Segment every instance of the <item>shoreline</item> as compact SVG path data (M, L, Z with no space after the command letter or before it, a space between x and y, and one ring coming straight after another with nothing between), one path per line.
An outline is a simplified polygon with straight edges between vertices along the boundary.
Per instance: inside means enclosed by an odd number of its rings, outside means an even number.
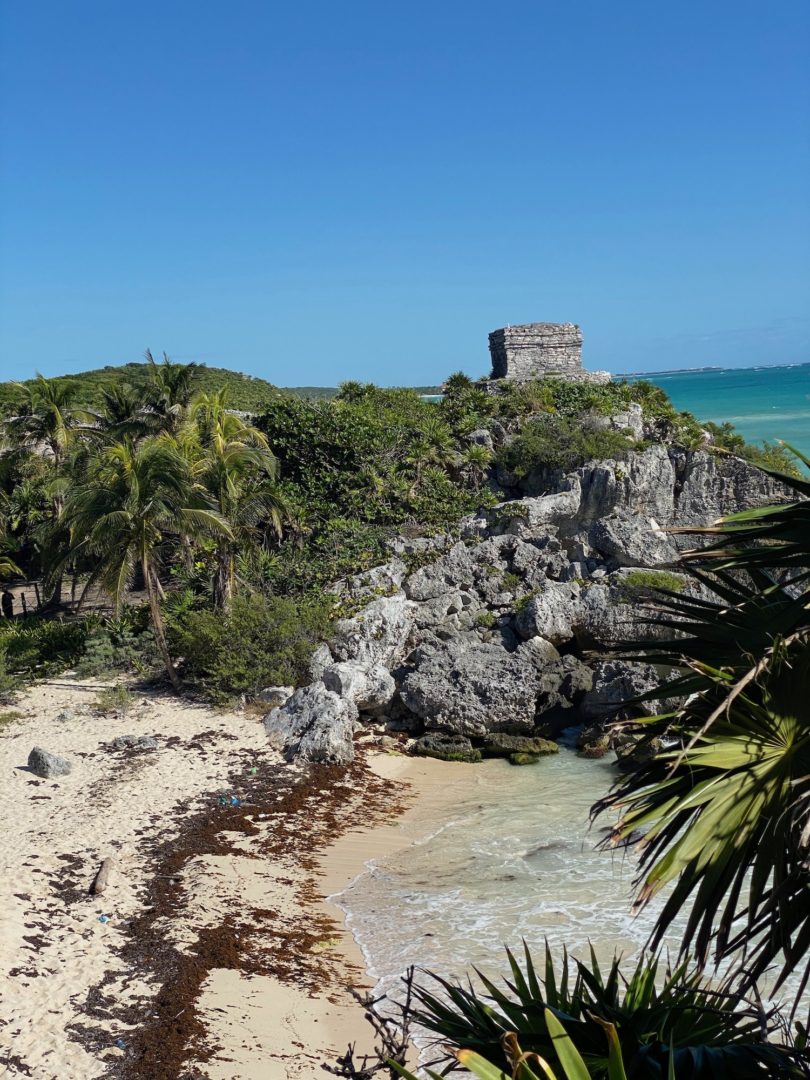
M381 820L363 821L364 806L360 805L339 835L315 851L308 902L313 916L325 919L331 930L323 948L329 973L326 984L315 994L303 992L288 980L260 977L247 981L234 972L214 971L203 990L199 1007L205 1021L208 1039L221 1048L206 1064L204 1075L212 1080L289 1080L320 1075L325 1064L334 1065L351 1043L355 1048L355 1061L374 1053L374 1032L364 1017L364 1010L347 989L372 990L374 980L367 970L365 957L346 922L346 915L334 898L366 871L369 862L393 856L427 834L436 816L454 802L457 784L468 785L471 766L370 750L367 761L368 769L389 787L394 784L400 803ZM448 768L453 768L454 776L448 784Z

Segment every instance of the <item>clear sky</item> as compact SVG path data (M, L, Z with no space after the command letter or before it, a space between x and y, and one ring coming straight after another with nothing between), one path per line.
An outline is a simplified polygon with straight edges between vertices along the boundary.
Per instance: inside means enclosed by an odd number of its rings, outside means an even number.
M140 359L145 348L262 375L282 385L330 384L353 377L388 384L429 384L460 368L475 376L488 372L487 332L508 322L575 321L584 328L586 365L620 371L718 364L789 363L810 360L810 9L809 0L500 0L295 0L137 0L0 0L0 169L0 377L54 374Z

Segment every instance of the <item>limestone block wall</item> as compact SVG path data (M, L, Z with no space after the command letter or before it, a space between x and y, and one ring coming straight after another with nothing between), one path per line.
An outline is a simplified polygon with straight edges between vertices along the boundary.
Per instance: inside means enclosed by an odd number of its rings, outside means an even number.
M557 375L567 378L581 378L588 375L583 371L581 359L582 335L579 327L575 324L532 323L498 329L489 334L489 344L492 361L492 378L532 379L546 375Z

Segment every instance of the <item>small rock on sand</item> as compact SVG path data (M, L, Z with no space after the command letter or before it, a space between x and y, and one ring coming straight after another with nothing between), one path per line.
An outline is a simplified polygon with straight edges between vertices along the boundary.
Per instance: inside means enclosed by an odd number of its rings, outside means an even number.
M34 747L28 757L28 767L34 774L43 778L53 778L70 773L72 768L71 763L65 758L47 751L40 747Z

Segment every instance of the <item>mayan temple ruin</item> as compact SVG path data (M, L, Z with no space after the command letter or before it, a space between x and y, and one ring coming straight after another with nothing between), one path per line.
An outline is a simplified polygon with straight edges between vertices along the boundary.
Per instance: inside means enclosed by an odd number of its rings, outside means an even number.
M489 334L489 345L492 362L491 380L506 379L521 381L552 376L569 380L601 382L610 381L610 373L602 371L588 371L582 367L581 353L582 345L582 332L577 324L532 323L501 328Z

